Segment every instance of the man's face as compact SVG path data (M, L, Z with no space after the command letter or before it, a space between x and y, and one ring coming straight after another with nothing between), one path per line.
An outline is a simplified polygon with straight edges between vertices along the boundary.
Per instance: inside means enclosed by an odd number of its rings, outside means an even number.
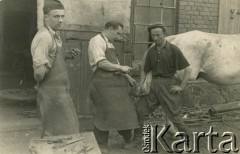
M50 12L45 15L46 22L48 23L48 27L49 26L54 30L55 30L59 29L62 25L65 15L65 11L63 10L51 10Z
M122 30L121 26L120 25L117 29L113 29L111 26L109 29L110 34L111 34L109 39L112 41L116 40L117 39L122 39L123 28Z
M151 36L153 40L156 45L160 45L164 42L165 36L164 32L163 32L162 28L155 28L151 30Z

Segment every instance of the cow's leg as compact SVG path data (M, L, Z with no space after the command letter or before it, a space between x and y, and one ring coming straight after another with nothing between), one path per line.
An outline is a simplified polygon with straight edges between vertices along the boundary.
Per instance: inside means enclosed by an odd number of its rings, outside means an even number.
M196 78L196 79L200 79L201 78L207 80L207 78L208 78L206 73L204 72L199 72Z
M218 85L233 85L240 84L240 72L238 75L226 76L215 76L208 73L202 72L203 71L199 72L196 79L202 78L203 79L209 82L210 83L212 83Z
M196 79L200 79L201 78L209 82L210 83L215 84L219 84L217 80L216 82L216 79L212 78L211 76L204 72L199 72Z

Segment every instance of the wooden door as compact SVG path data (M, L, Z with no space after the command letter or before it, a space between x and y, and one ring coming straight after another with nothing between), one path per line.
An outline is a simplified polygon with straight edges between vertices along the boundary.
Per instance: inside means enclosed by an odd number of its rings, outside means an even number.
M238 0L220 0L219 9L219 18L218 29L218 33L223 34L236 34L240 33L240 1Z
M169 35L175 34L175 29L176 7L176 0L133 0L133 50L134 58L133 65L138 64L142 57L144 52L146 51L149 45L149 35L147 30L147 26L152 23L159 22L163 22L166 26L168 34Z

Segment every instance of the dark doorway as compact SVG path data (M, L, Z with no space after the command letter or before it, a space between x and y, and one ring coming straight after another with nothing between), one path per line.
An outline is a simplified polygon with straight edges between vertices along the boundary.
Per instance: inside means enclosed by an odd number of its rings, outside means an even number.
M31 55L30 46L31 48L31 42L34 36L37 31L37 4L36 0L5 0L4 3L3 38L3 69L9 73L7 74L12 74L16 79L19 83L25 83L33 80L33 73ZM12 88L13 86L8 85Z

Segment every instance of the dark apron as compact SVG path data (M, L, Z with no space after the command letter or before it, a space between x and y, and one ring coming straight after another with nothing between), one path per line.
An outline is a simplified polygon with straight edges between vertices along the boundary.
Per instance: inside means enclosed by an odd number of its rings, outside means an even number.
M38 100L40 105L40 109L43 123L43 131L44 135L54 136L57 135L67 135L74 134L79 132L79 124L78 119L72 98L71 97L69 91L69 82L68 77L67 66L65 62L65 53L61 47L57 47L56 58L50 71L46 74L45 78L41 81L39 85L38 96Z
M135 108L129 97L128 92L128 82L125 78L120 75L114 75L114 72L107 71L97 68L93 75L92 83L90 87L90 94L93 101L94 110L94 125L99 129L103 131L116 130L120 130L133 129L139 127L138 124L136 112ZM107 46L105 53L106 59L110 62L116 64L118 63L117 56L114 49Z

